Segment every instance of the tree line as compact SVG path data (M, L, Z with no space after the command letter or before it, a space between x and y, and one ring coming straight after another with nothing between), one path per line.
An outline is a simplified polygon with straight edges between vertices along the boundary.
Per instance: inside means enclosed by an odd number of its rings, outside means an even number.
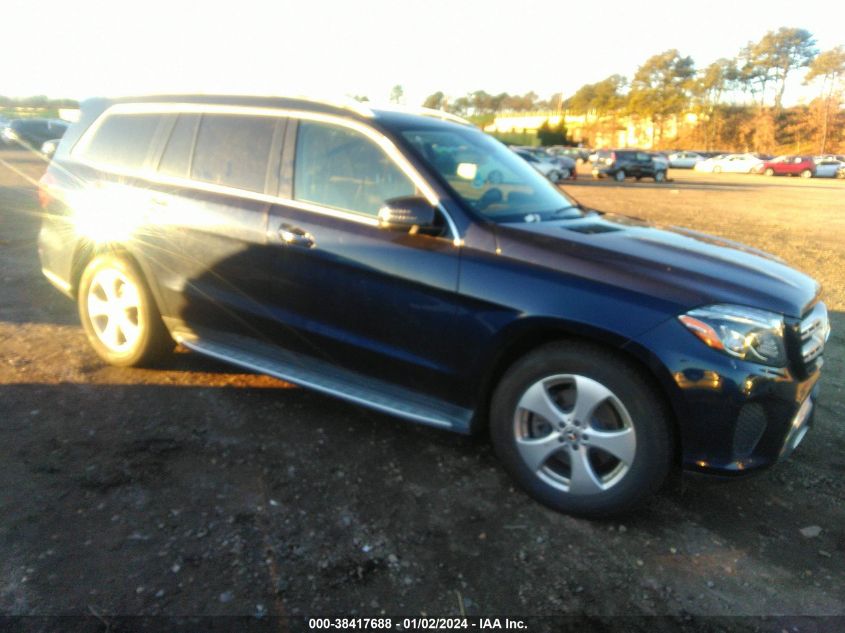
M765 151L845 151L843 97L845 78L845 48L840 46L824 51L818 50L814 36L806 29L782 27L745 46L734 57L718 59L704 68L696 68L693 58L673 49L653 55L641 64L631 79L617 73L595 83L586 84L570 96L555 94L544 100L532 91L523 95L489 94L482 89L451 100L441 91L428 96L422 105L484 120L503 112L552 110L585 117L585 142L594 145L596 138L610 138L624 120L649 124L652 130L652 144L656 147L680 146ZM804 83L816 86L817 96L809 104L783 107L783 99L788 79L805 69ZM679 122L683 123L671 137L666 134L667 125Z

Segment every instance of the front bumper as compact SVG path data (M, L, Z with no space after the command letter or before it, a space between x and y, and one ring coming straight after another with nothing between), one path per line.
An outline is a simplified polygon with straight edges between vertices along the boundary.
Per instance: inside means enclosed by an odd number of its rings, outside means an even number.
M803 439L812 424L818 392L821 362L816 362L809 373L793 367L771 368L738 360L705 346L673 318L629 345L634 349L647 354L649 361L663 380L678 422L683 465L686 469L723 475L740 474L769 466L790 455Z

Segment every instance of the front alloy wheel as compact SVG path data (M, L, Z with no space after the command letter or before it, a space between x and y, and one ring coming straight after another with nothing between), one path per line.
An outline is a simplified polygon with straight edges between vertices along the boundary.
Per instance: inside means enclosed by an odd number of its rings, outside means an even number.
M624 405L607 387L592 379L581 375L562 374L541 379L530 386L523 394L516 406L513 431L517 449L523 461L542 480L552 487L572 495L591 495L610 489L625 476L634 460L636 452L636 435L630 415Z
M620 170L615 173L614 178L617 182L622 182L626 179L626 174L624 170Z
M625 512L635 507L659 489L670 470L673 444L671 426L662 400L641 369L609 350L579 341L569 341L546 345L525 356L508 370L498 385L491 401L490 432L497 453L509 472L532 497L557 510L583 516L605 516Z

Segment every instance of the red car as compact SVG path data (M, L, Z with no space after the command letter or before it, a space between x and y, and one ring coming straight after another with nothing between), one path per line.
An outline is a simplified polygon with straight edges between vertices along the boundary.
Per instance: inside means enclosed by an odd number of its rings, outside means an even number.
M769 161L765 161L754 168L755 173L762 173L768 176L781 175L798 175L804 178L811 178L815 173L815 164L811 156L800 156L791 155L787 156L781 156Z

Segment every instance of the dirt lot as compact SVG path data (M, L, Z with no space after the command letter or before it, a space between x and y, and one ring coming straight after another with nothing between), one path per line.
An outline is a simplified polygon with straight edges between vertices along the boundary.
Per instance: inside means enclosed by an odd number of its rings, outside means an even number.
M37 214L33 188L20 174L37 178L43 165L17 152L0 152L0 514L0 615L98 614L101 623L118 614L362 615L491 615L567 614L616 615L845 615L845 404L843 364L845 357L845 181L674 173L671 184L594 182L586 177L564 188L587 205L717 233L773 252L823 281L835 328L828 350L816 426L790 460L757 477L728 483L688 476L670 486L643 511L622 521L590 522L552 513L514 489L485 442L416 426L182 352L160 371L106 368L87 346L72 305L42 278L36 256Z

